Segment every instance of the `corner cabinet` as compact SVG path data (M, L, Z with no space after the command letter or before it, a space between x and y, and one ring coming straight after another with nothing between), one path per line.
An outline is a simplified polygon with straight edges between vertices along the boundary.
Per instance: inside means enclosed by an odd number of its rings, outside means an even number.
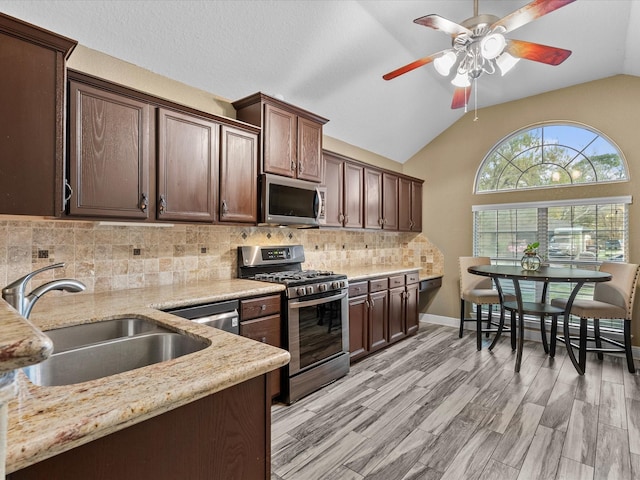
M262 128L262 172L269 173L321 183L322 177L322 127L328 120L295 106L261 93L257 93L232 103L237 112L237 119L258 126Z
M256 127L189 109L88 75L70 71L69 92L69 191L67 210L68 216L123 219L142 221L178 221L191 222L253 224L257 223L257 178L259 139Z
M0 193L0 214L17 214L47 216L61 216L63 207L65 62L78 42L0 13L0 106Z

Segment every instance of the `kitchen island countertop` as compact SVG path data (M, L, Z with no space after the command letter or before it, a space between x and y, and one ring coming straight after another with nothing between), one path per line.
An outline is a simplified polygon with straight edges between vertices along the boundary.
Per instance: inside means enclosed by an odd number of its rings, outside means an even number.
M0 301L0 321L4 325L15 325L16 329L31 328L31 323L42 330L127 316L148 319L190 336L200 337L211 343L207 348L175 359L103 378L68 386L42 387L32 384L21 370L17 374L18 394L9 404L6 467L9 473L88 442L283 366L289 362L289 353L284 350L180 318L159 310L182 306L209 303L235 298L279 294L284 288L280 285L238 279L208 281L193 285L163 286L107 292L52 295L42 298L34 309L29 323L4 303ZM48 338L34 329L31 336L34 340L35 363L48 357L50 346ZM27 363L11 361L7 364L19 368Z

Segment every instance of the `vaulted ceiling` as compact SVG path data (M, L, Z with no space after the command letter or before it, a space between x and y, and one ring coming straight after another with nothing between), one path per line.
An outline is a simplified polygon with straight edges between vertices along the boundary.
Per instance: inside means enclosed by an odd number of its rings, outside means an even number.
M284 100L330 119L324 134L403 163L463 115L465 110L450 110L453 88L448 79L437 74L430 64L387 82L382 75L412 61L452 46L450 36L412 22L416 18L435 13L457 23L473 16L473 0L200 0L44 0L0 0L0 11L77 40L80 44L233 101L258 91L283 96ZM481 108L618 74L640 75L640 0L578 0L511 32L508 37L570 49L574 53L558 67L523 60L503 78L498 74L480 76L477 89L477 106ZM479 12L502 17L530 2L525 0L479 0Z

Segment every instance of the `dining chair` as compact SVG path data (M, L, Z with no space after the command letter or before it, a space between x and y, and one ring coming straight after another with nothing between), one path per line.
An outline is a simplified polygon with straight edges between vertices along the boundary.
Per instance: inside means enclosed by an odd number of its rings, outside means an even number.
M575 299L571 307L571 314L580 317L580 331L579 336L569 336L569 341L578 339L579 345L572 343L566 348L575 348L579 351L578 362L584 373L587 352L596 352L599 359L603 359L603 353L625 353L628 369L630 373L635 373L635 367L632 353L631 334L631 327L633 306L640 265L636 264L617 262L605 262L600 266L600 271L612 274L611 281L596 283L594 289L593 299ZM606 335L601 332L600 325L600 319L622 320L623 328L607 328ZM557 322L554 318L552 325L550 355L555 356L556 339L564 343L564 337L557 337ZM551 301L551 305L562 307L566 306L568 299L564 298L556 298ZM592 319L593 335L588 335L588 319ZM611 332L622 336L622 341L612 337ZM603 341L610 347L603 347Z
M460 314L459 337L462 338L464 331L464 322L473 320L476 324L477 351L482 349L482 334L484 333L488 336L492 333L497 334L488 349L492 350L503 331L511 333L511 343L512 349L516 349L515 324L513 317L509 327L505 328L504 324L505 312L501 302L498 290L494 289L491 279L467 272L469 267L481 265L491 265L490 257L481 257L468 256L459 258L460 290ZM476 305L476 313L475 318L465 318L465 301ZM494 322L492 318L492 305L498 305L500 312L499 322ZM487 305L487 323L485 328L482 327L482 305ZM515 301L515 296L509 294L504 294L504 301Z

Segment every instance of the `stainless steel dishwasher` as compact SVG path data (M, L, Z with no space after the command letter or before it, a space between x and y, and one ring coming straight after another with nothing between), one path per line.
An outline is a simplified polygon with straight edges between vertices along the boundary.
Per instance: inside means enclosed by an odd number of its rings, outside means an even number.
M239 335L239 315L238 311L239 305L239 300L231 300L222 302L164 310L164 311L193 321L197 323L213 327Z

